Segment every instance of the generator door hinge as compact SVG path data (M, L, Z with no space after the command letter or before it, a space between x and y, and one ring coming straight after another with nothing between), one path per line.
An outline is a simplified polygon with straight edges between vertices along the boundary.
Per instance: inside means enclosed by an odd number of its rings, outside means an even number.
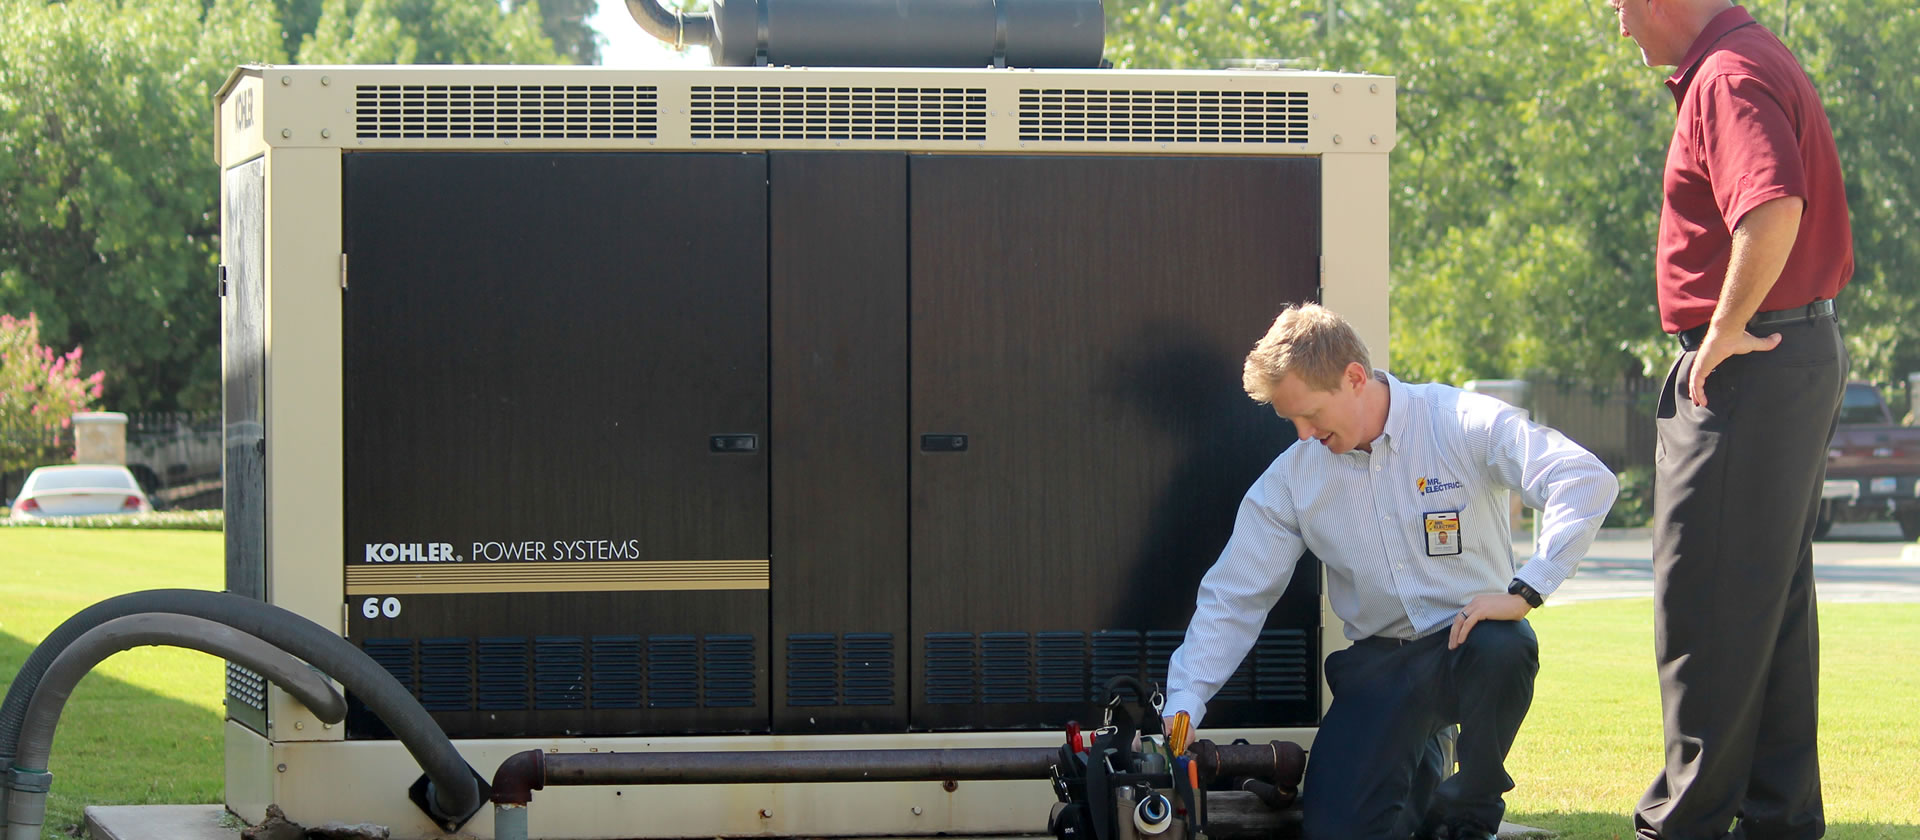
M218 274L219 280L218 287L219 295L224 298L228 295L229 284L228 283L228 267L224 264L220 264Z
M342 290L348 290L348 255L342 252L339 259L340 285Z
M350 635L350 616L351 618L350 606L347 602L343 601L341 605L342 614L341 631L343 638Z
M1326 277L1326 259L1323 253L1318 259L1318 278L1315 293L1315 302L1324 303L1324 288Z

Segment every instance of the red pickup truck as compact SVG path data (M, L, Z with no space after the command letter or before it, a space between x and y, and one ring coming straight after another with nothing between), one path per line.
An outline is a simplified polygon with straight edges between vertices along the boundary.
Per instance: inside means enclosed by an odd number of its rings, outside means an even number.
M1920 428L1896 425L1892 413L1876 388L1866 383L1848 383L1830 450L1816 537L1825 536L1835 521L1855 521L1893 516L1906 539L1920 539Z

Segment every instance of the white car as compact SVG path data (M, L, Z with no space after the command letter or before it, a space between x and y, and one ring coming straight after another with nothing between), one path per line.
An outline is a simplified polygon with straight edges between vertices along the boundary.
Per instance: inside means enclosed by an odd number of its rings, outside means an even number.
M152 511L150 501L126 467L115 465L70 465L39 467L29 474L12 504L11 516L15 519L121 513L143 513Z

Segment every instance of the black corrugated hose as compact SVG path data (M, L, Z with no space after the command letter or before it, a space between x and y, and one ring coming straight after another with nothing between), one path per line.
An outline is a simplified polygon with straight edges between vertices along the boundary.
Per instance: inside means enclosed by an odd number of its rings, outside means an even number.
M381 666L338 634L290 611L235 594L184 589L161 589L125 594L92 605L61 624L31 654L14 679L0 708L0 766L11 766L29 702L49 666L69 644L94 627L120 617L142 613L166 613L195 616L253 635L306 661L346 687L395 734L425 771L423 808L445 831L454 832L484 805L488 796L484 783L412 694Z

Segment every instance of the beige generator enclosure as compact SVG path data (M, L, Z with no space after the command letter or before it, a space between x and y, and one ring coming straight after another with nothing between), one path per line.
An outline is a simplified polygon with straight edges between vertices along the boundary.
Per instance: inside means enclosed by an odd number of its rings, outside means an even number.
M1240 495L1295 434L1239 387L1243 355L1286 304L1317 299L1352 320L1384 366L1387 348L1388 154L1395 142L1393 79L1328 73L990 69L339 67L243 67L219 93L228 590L290 610L339 633L399 681L482 777L514 753L1058 746L1069 721L1098 726L1101 687L1119 676L1160 683L1190 619L1197 584L1229 536ZM528 810L532 836L558 838L1040 833L1054 797L1044 780L828 784L548 787ZM346 721L329 725L245 667L228 666L226 804L251 822L276 803L297 823L378 822L405 839L440 835L408 794L422 770L381 718L350 692ZM1207 737L1310 741L1326 702L1319 663L1340 640L1315 574L1297 574L1243 665L1208 708ZM492 837L485 809L462 830Z

